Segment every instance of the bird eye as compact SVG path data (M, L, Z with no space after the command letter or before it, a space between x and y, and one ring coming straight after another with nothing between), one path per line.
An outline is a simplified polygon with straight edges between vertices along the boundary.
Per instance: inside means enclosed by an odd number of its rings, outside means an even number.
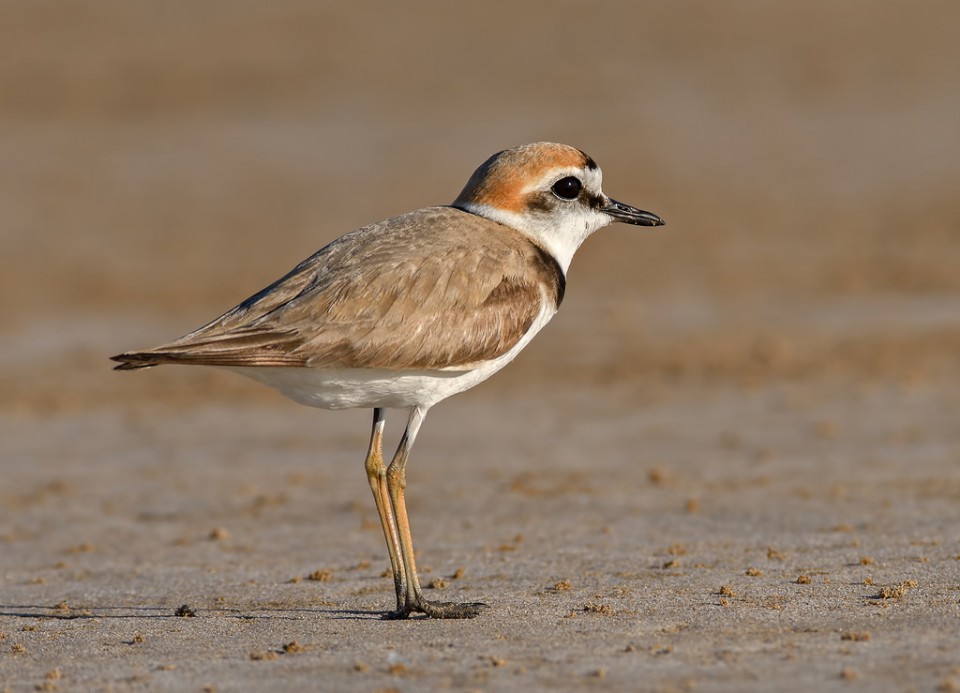
M552 191L560 198L566 200L572 200L577 198L582 188L582 184L580 180L572 175L558 180L552 187Z

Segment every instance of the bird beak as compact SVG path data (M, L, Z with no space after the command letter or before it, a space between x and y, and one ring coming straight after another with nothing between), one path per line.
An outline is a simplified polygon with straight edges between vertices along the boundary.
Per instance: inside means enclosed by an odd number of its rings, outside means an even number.
M615 219L614 220L634 225L647 226L662 226L666 223L657 215L617 201L607 197L607 203L599 210Z

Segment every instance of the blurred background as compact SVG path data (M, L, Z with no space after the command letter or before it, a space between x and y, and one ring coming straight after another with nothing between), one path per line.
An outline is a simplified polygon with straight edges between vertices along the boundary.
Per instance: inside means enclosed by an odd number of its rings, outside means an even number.
M22 1L0 3L0 331L0 389L7 414L38 416L144 400L181 405L199 395L227 400L235 391L279 405L283 400L235 377L172 370L161 379L110 374L108 355L174 338L205 322L281 275L308 254L352 228L415 208L452 201L475 166L498 149L540 139L566 142L587 151L603 166L607 193L666 218L664 230L612 226L588 241L572 265L564 311L513 367L513 377L494 379L489 396L563 376L602 391L607 382L738 383L819 377L928 383L957 375L960 338L960 5L946 0L914 2L740 0L733 2L449 3L185 1L157 3Z
M334 690L488 688L610 688L757 690L762 680L800 689L958 690L956 648L960 497L960 6L956 0L716 0L397 2L290 0L2 0L0 6L0 487L0 638L13 666L0 671L0 687L47 691L54 680L77 689L130 689L132 681L170 690L307 688L323 679ZM234 374L182 367L114 374L108 356L174 339L227 310L336 237L363 224L455 198L475 167L497 150L539 139L581 147L603 167L606 193L664 217L662 230L612 225L588 240L573 261L560 314L504 373L432 411L411 462L410 506L422 572L455 577L445 596L504 605L467 629L440 624L386 629L369 610L392 605L382 534L360 467L370 412L314 412ZM269 664L253 655L292 641L309 652ZM168 619L184 603L215 618ZM882 590L913 584L909 596L886 600ZM392 413L387 436L398 438L401 418Z

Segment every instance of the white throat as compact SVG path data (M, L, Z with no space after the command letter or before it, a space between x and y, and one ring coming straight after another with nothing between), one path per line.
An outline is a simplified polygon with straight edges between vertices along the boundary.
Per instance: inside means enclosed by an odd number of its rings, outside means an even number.
M466 202L459 206L466 211L505 225L522 233L555 258L565 276L576 251L587 237L612 221L607 215L594 213L590 209L567 215L562 218L530 216L475 202Z

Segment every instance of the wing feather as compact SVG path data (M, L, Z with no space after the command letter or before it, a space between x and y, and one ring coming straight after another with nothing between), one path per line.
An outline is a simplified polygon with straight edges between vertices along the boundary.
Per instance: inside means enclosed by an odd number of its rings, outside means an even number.
M122 370L168 363L223 366L292 366L326 368L445 369L468 368L506 353L527 332L547 300L556 308L563 296L564 276L554 259L518 232L501 225L492 230L489 221L454 208L436 206L347 233L297 266L287 275L208 324L168 345L116 356Z

